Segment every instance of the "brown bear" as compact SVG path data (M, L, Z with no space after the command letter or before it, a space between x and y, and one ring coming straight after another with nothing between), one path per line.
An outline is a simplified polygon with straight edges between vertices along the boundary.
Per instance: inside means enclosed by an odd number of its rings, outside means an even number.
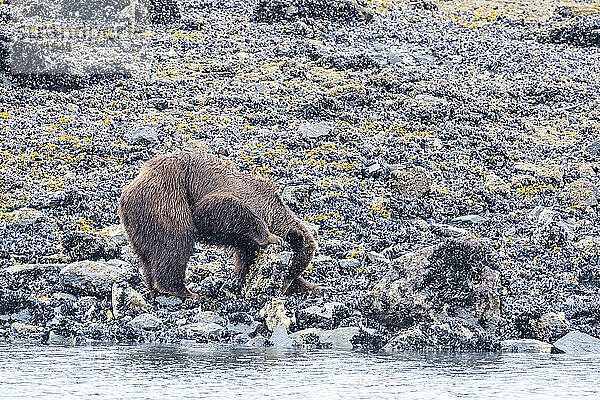
M183 151L154 157L144 165L140 173L124 191L120 199L120 216L132 247L140 260L144 281L151 291L183 297L197 297L185 287L185 273L188 261L193 251L195 242L231 247L234 254L234 274L240 281L244 279L259 250L270 244L283 244L283 237L291 246L293 254L290 270L283 288L284 292L318 292L321 286L310 283L300 276L309 264L317 247L315 238L307 228L283 202L274 184L265 178L234 170L211 155L194 152Z

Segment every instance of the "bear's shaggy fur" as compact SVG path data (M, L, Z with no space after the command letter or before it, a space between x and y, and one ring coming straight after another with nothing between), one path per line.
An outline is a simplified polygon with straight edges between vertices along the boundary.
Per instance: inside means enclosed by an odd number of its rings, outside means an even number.
M244 279L260 248L275 243L282 244L282 237L289 243L294 253L289 274L284 286L284 291L319 291L319 286L310 283L300 276L311 260L317 246L313 235L283 202L274 184L265 178L237 171L207 154L184 151L155 157L145 164L140 173L124 191L120 199L120 216L133 249L140 259L144 281L151 290L182 297L196 297L185 287L185 274L187 263L193 251L195 242L232 247L234 252L234 274L239 279Z

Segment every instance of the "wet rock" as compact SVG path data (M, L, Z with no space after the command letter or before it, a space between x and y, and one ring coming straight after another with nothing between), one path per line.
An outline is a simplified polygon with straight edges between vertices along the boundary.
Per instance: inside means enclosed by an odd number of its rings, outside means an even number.
M600 197L600 190L587 179L585 178L581 178L567 185L566 187L570 197L577 205L587 206L591 206L593 207L598 205L598 200Z
M199 322L197 323L187 324L180 327L180 330L184 336L191 339L200 340L217 340L224 336L225 330L223 326L216 323L210 322Z
M131 134L128 141L132 144L141 144L155 142L159 139L157 131L151 127L143 127L138 129Z
M517 339L515 340L505 340L500 342L500 349L502 352L515 353L544 353L551 354L560 353L561 351L556 348L551 344L543 342L538 340L532 339Z
M246 345L256 347L262 347L266 346L267 341L266 340L262 335L258 334L256 336L252 338L247 342L246 341Z
M487 336L492 338L494 334L488 334L479 324L483 322L488 329L500 317L500 302L497 292L500 286L499 275L496 264L489 249L481 242L465 240L446 240L445 242L410 253L393 260L390 271L363 298L361 303L365 310L387 325L395 329L409 327L423 320L427 325L419 326L401 341L406 344L433 344L443 339L430 336L449 333L460 346L489 346ZM431 334L425 335L427 342L419 339L423 329Z
M27 324L19 322L13 322L10 326L10 334L14 337L19 340L27 341L38 342L42 340L45 334L45 330L39 326Z
M112 310L114 318L120 318L121 316L128 315L134 316L142 312L147 310L147 306L146 302L141 294L127 284L115 282L112 287L111 298Z
M600 142L596 141L595 141L588 145L585 150L591 155L593 156L597 156L600 155Z
M344 259L338 260L338 264L340 269L345 271L357 269L360 265L360 260L352 258L349 259Z
M285 300L281 299L274 299L266 304L260 312L261 317L264 317L267 328L272 332L277 326L282 325L287 329L294 320L295 322L295 317L287 315L289 313L285 308Z
M319 339L322 344L329 346L334 349L340 349L349 350L353 349L353 345L352 340L360 333L360 328L356 327L344 327L331 330L323 331L319 333Z
M318 328L309 328L298 331L291 334L290 337L296 343L300 345L311 346L322 348L330 348L344 350L350 350L354 348L353 341L359 334L361 330L359 327L343 327L331 330L325 330Z
M587 353L600 354L600 339L594 337L578 331L572 331L555 342L554 346L560 350L568 354L585 354Z
M300 125L298 129L298 133L303 137L310 139L314 139L329 135L332 129L330 123L320 122L318 123L304 123Z
M570 329L570 323L566 318L564 312L550 312L542 314L541 318L530 321L534 333L536 338L545 341L552 342L567 333Z
M286 327L282 325L277 325L274 329L271 336L270 341L274 347L284 348L287 347L292 347L293 343L292 339L288 335Z
M356 0L335 0L331 1L317 0L294 0L290 2L285 2L281 0L260 0L254 12L254 20L260 22L273 22L283 20L295 20L301 18L309 18L342 21L354 20L369 21L373 18L373 13L368 9Z
M415 166L394 170L390 175L389 184L394 191L402 196L412 196L419 197L423 196L429 192L432 184L432 180L429 175L423 167Z
M328 302L321 305L316 305L308 307L298 311L296 317L296 326L300 328L318 327L326 329L331 329L338 325L342 319L348 316L349 310L347 306L340 302Z
M10 317L11 321L21 322L26 324L31 322L32 320L32 316L31 311L27 309L23 309L16 313L13 313Z
M290 334L290 337L296 344L306 346L314 346L318 347L321 345L320 336L322 329L318 328L307 328Z
M66 336L59 334L54 331L50 331L49 334L47 343L50 345L69 346L73 346L77 343L75 337L71 336Z
M157 331L162 327L163 323L159 318L153 315L148 313L144 313L139 315L127 323L127 326L137 331Z
M229 332L233 334L243 334L249 336L253 335L256 331L260 324L253 319L252 316L246 313L236 313L228 317L229 321L226 327Z
M499 346L497 338L490 332L475 324L469 324L457 319L441 322L424 322L402 331L386 344L382 349L386 351L431 350L437 351L441 350L480 351L493 351L498 350Z
M62 284L82 294L92 294L107 297L111 294L113 282L123 280L127 277L128 271L122 267L109 264L105 262L85 261L79 261L66 265L60 272L59 277Z

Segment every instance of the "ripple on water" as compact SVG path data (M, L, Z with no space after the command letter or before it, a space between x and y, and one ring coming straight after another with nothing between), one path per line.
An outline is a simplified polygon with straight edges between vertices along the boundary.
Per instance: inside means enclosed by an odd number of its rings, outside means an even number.
M354 352L281 350L270 348L250 348L207 345L144 345L137 346L36 347L32 346L0 346L0 397L13 399L30 398L34 395L46 398L100 397L105 398L162 399L168 396L180 399L195 399L207 396L221 398L241 397L276 398L283 396L307 399L338 398L388 398L400 396L404 399L443 398L477 398L498 399L526 397L532 399L554 397L583 398L600 394L600 355L577 357L558 355L471 353L452 354L444 353L362 354Z

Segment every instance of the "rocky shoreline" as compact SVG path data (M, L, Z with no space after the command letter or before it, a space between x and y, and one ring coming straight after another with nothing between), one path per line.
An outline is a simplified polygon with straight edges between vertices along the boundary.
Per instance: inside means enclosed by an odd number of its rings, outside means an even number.
M495 2L494 8L459 6L461 2L328 2L327 12L316 12L323 2L298 0L286 8L279 1L235 2L180 1L182 24L153 26L137 46L141 59L127 64L126 74L84 80L68 78L91 65L85 48L73 48L69 69L58 87L20 80L5 70L0 100L0 340L55 344L116 343L200 341L257 345L330 347L348 349L571 352L575 348L597 349L600 332L600 227L598 215L600 160L600 47L597 32L600 8L583 2L528 12ZM199 246L188 267L190 287L202 295L198 301L148 296L118 219L118 197L145 161L154 155L179 149L209 150L238 169L266 174L280 187L283 198L300 217L319 228L319 247L307 277L331 288L319 296L281 296L277 291L277 271L290 262L286 248L272 248L262 254L255 273L242 285L233 280L230 256L224 251ZM2 3L0 13L13 13L27 23L27 11ZM0 39L16 34L5 28Z

